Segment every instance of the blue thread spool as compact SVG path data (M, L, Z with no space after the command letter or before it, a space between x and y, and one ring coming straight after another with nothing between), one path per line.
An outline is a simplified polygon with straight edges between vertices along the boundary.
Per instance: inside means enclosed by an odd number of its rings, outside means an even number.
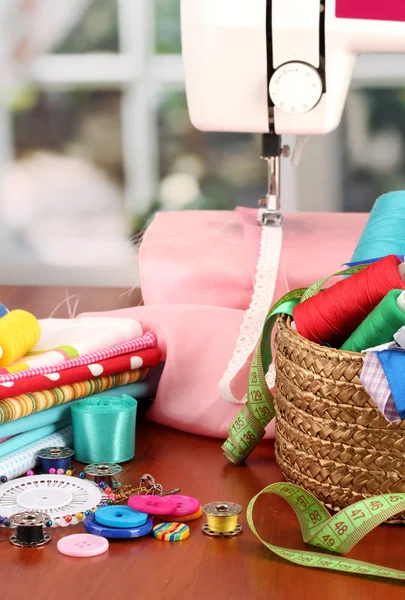
M367 223L352 258L351 262L362 262L366 260L383 257L391 254L401 256L405 255L405 191L389 192L377 199L371 212Z
M0 303L0 318L4 316L9 313L9 311L4 305Z
M72 449L65 447L48 447L40 450L37 455L40 460L42 472L47 474L52 467L54 470L62 469L66 472L70 468L72 456L74 455L74 451Z

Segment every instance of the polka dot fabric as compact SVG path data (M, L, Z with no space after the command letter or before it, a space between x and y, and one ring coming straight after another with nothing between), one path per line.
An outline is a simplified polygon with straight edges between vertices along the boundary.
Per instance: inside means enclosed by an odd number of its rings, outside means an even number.
M124 372L150 368L158 365L161 358L161 351L155 348L132 352L104 360L101 360L90 364L74 367L70 369L42 375L38 375L24 379L17 379L0 383L0 400L25 394L44 391L50 389L93 379L103 376L104 377L118 374Z

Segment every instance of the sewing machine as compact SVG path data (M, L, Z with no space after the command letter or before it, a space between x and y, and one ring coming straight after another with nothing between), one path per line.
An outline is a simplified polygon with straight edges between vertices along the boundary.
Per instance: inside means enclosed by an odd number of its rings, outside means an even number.
M263 158L268 161L269 183L267 195L259 200L261 223L280 226L282 219L280 208L280 155L289 156L289 147L282 147L281 137L284 133L298 136L293 158L294 162L298 161L306 136L329 133L340 123L357 55L361 53L381 52L392 53L405 51L405 2L401 0L181 0L182 20L182 38L188 102L191 120L195 127L204 131L263 133Z

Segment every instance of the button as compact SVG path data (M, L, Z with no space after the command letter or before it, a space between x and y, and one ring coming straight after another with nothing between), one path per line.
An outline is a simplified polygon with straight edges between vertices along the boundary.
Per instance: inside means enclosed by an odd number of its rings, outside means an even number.
M92 535L88 534L75 534L64 537L57 542L57 548L60 553L68 556L77 557L90 557L99 555L107 551L109 547L109 544L108 540L102 537Z
M153 534L155 538L161 541L168 541L170 542L181 541L189 537L190 531L188 526L184 524L176 522L172 522L170 523L165 523L157 525L153 528Z
M108 527L98 523L95 518L95 514L87 516L84 523L85 528L88 532L97 536L103 536L104 538L119 539L131 539L141 537L150 534L153 528L153 521L152 517L147 517L147 520L145 524L139 527L127 528Z
M167 521L167 522L171 521L175 521L176 519L184 523L185 522L190 522L198 519L203 515L202 510L201 506L200 506L198 511L190 515L185 516L180 518L173 515L164 515L160 517L159 516L160 520Z
M176 518L173 520L179 520L181 517L191 515L199 510L200 504L196 499L190 496L182 495L178 494L168 496L171 500L175 502L175 510L169 513Z
M106 506L98 509L95 513L95 518L98 523L105 526L119 528L124 528L139 527L143 525L147 522L148 516L147 514L136 511L127 506Z
M129 497L128 504L132 509L151 515L155 515L174 514L176 505L175 500L172 500L172 496L156 496L138 495Z

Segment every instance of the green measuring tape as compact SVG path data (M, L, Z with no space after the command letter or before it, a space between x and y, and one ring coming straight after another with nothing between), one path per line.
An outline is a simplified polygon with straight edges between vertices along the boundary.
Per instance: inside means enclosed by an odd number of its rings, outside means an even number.
M247 520L252 531L265 546L280 557L298 565L345 572L370 576L405 580L405 572L383 567L365 562L333 555L316 552L286 549L266 542L259 535L255 527L253 519L253 511L256 500L264 494L274 494L283 498L291 506L298 518L304 542L313 546L339 554L343 555L347 553L369 532L389 518L405 510L405 494L388 494L372 497L358 502L331 516L325 507L310 493L295 485L287 483L276 483L267 487L252 499L247 510Z
M343 555L347 553L369 532L388 519L405 510L405 494L387 494L368 498L352 505L332 516L319 500L310 493L298 486L287 483L277 483L269 486L252 499L247 510L247 520L253 532L267 548L279 556L298 565L353 573L357 574L405 580L405 572L387 568L360 561L329 554L287 549L267 543L259 535L253 522L253 509L256 501L262 494L275 494L286 500L293 509L299 520L304 542L322 549ZM369 266L359 265L321 280L309 289L299 289L289 293L273 306L266 320L251 368L248 387L248 400L229 430L229 436L223 446L224 455L235 464L243 464L247 458L265 434L265 428L275 416L274 399L266 383L265 375L272 361L271 338L273 328L277 319L280 314L291 315L296 305L318 293L330 278L339 275L351 275Z
M279 315L286 314L291 316L296 305L320 292L327 281L335 276L355 274L370 265L358 265L322 279L309 288L300 288L289 293L280 299L271 309L265 322L261 337L251 367L248 386L248 398L242 409L229 429L229 436L222 448L225 455L230 461L238 465L243 464L265 434L265 429L275 416L274 399L267 385L265 376L272 361L271 337L274 326Z

